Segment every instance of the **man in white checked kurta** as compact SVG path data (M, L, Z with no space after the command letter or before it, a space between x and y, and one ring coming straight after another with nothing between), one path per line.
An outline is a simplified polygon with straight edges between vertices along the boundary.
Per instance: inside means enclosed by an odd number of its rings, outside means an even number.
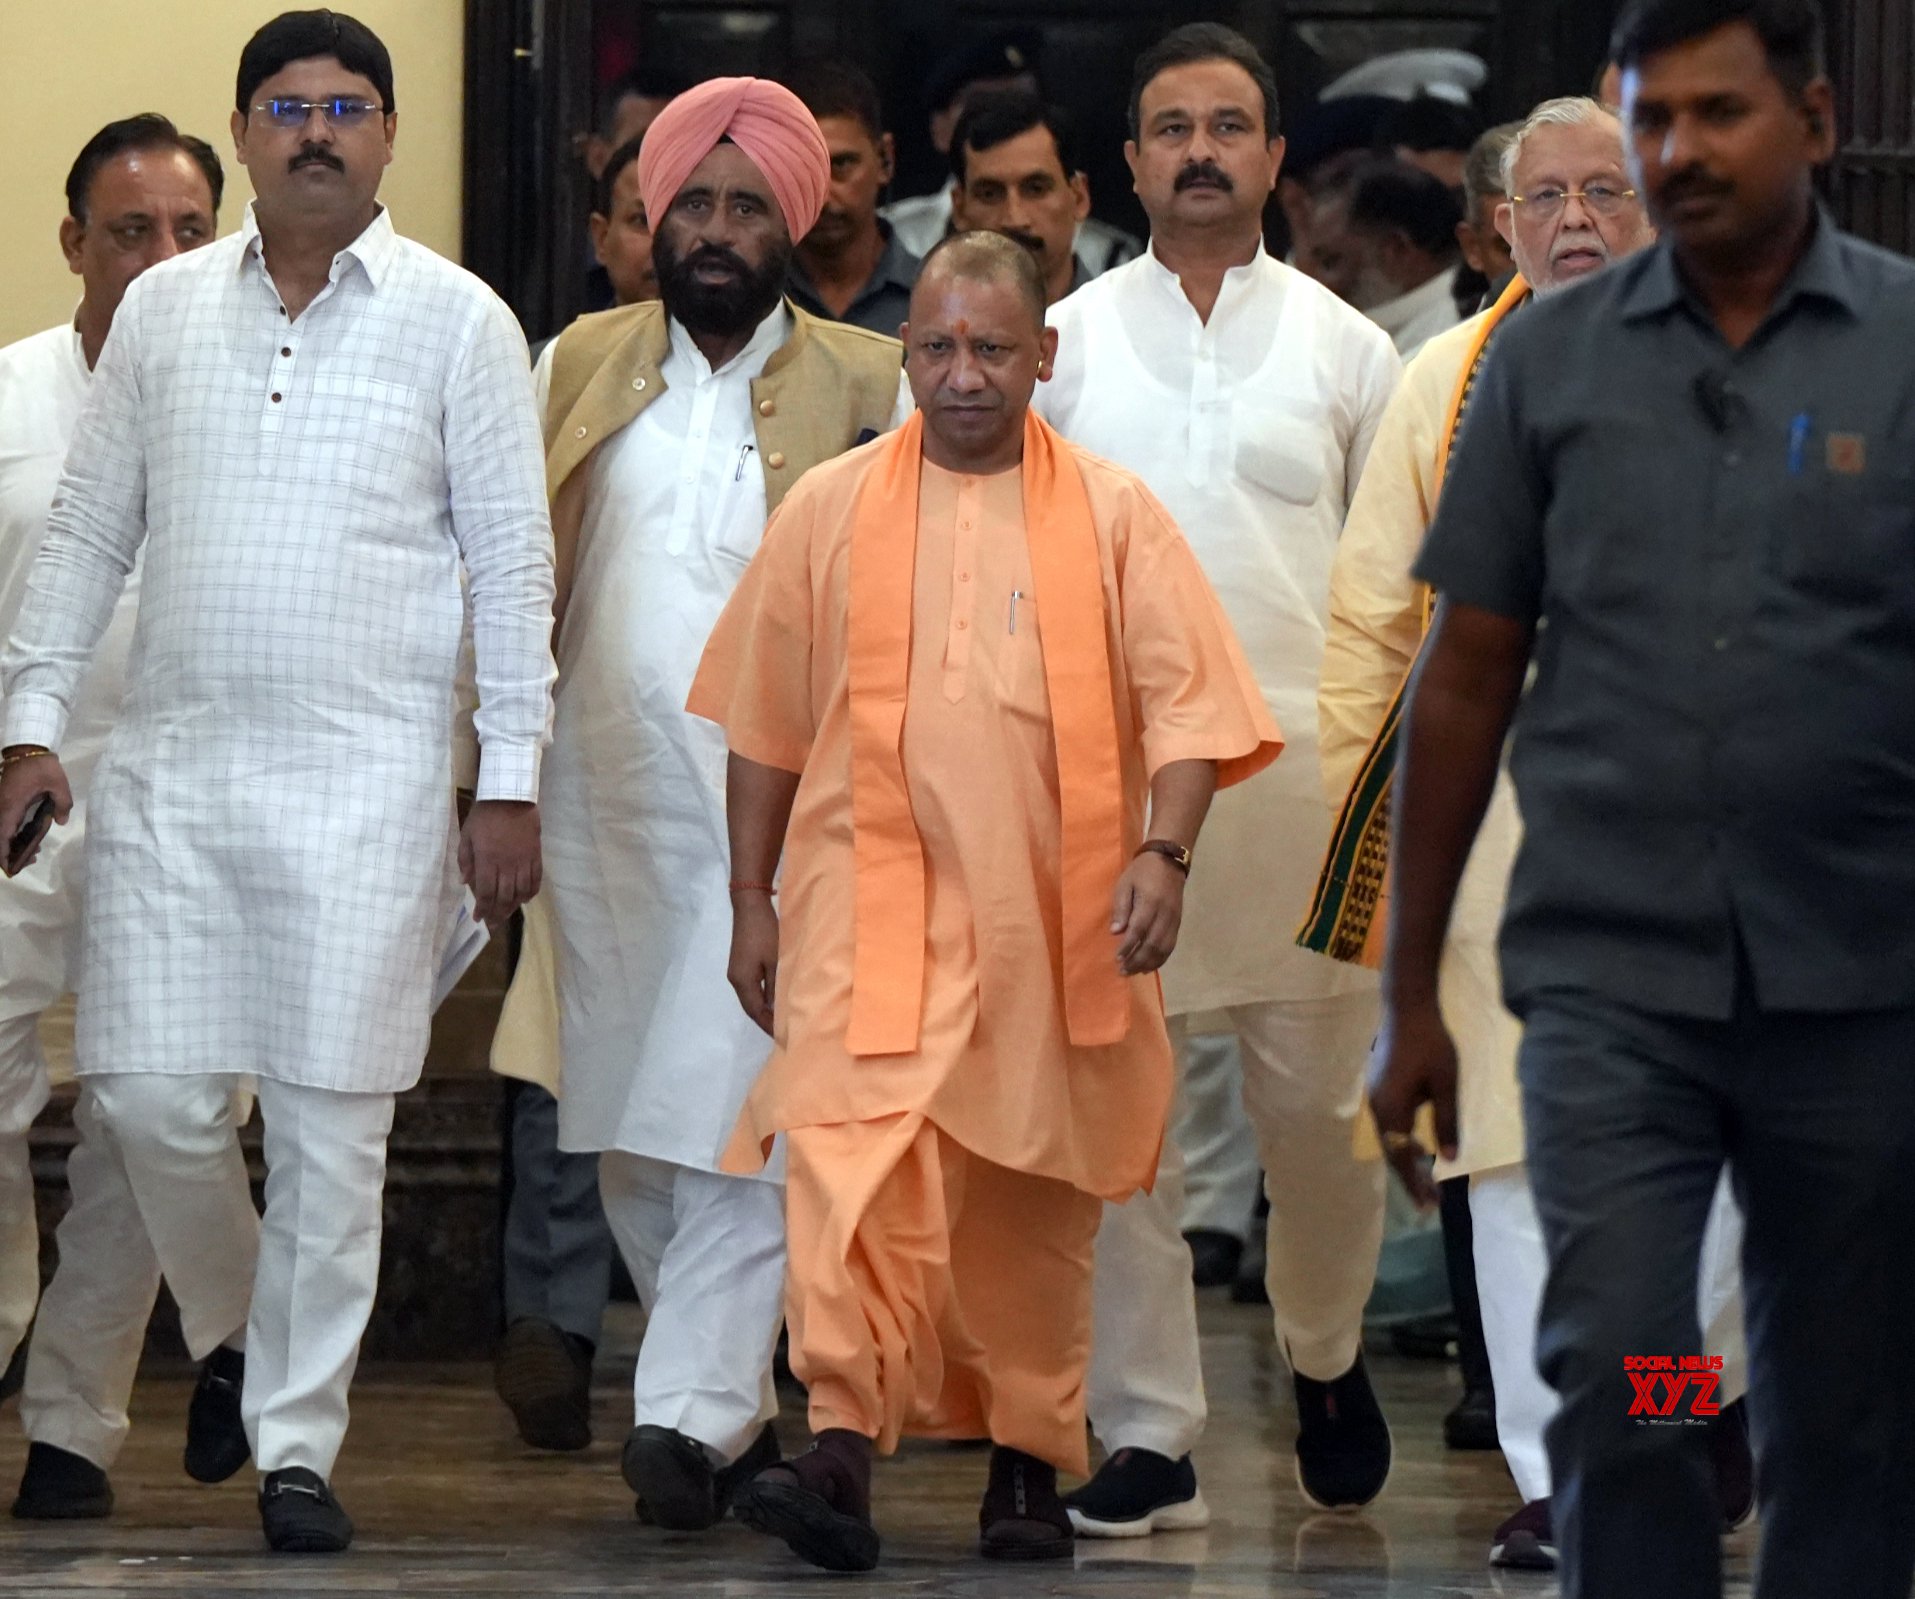
M549 717L551 553L538 432L522 336L507 309L480 282L397 234L374 198L393 135L390 59L367 29L326 12L269 22L243 54L234 136L259 197L238 235L147 274L127 296L99 365L8 659L2 820L55 782L58 763L19 752L61 743L74 686L142 543L145 565L129 695L94 784L77 1062L142 1210L204 1203L207 1234L231 1225L231 1073L258 1075L269 1176L247 1347L243 1413L262 1474L261 1517L277 1550L338 1550L352 1533L326 1483L346 1427L346 1391L376 1284L385 1147L396 1092L416 1082L427 1038L435 963L456 890L452 777L454 683L468 578L480 702L478 798L457 854L488 921L508 912L537 882L535 794ZM192 1261L160 1261L182 1306L198 1291Z
M1145 59L1129 158L1152 229L1151 249L1051 308L1060 341L1054 376L1033 401L1064 436L1138 473L1173 512L1222 602L1288 746L1271 768L1217 798L1193 864L1179 948L1162 975L1175 1038L1182 1017L1214 1012L1241 1042L1244 1101L1260 1147L1270 1201L1266 1277L1299 1408L1298 1480L1314 1503L1340 1508L1372 1498L1388 1468L1389 1441L1360 1362L1361 1313L1376 1270L1383 1221L1384 1167L1353 1155L1354 1126L1378 1003L1375 978L1292 946L1332 825L1318 775L1314 714L1331 564L1348 501L1401 368L1385 334L1324 290L1263 252L1260 222L1280 158L1269 69L1241 37L1211 24L1176 30ZM1181 1158L1168 1140L1155 1191L1107 1208L1096 1248L1095 1337L1086 1408L1112 1459L1070 1502L1078 1532L1117 1537L1203 1524L1207 1514L1187 1458L1206 1419L1188 1252L1180 1236Z

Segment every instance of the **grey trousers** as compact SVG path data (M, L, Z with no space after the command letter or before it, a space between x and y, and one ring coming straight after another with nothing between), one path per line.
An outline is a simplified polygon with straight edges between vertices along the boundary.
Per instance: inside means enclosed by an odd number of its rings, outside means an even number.
M534 1084L513 1084L508 1114L513 1181L504 1222L503 1300L506 1323L532 1316L552 1322L563 1330L597 1345L610 1288L615 1246L600 1199L597 1154L566 1153L557 1148L558 1106L554 1097Z
M1547 1430L1564 1599L1714 1599L1721 1591L1720 1529L1705 1433L1683 1402L1672 1419L1636 1415L1626 1356L1700 1355L1696 1286L1702 1233L1725 1161L1747 1220L1743 1259L1753 1432L1762 1530L1755 1599L1908 1599L1915 1565L1915 1008L1834 1015L1759 1011L1744 974L1733 1020L1699 1021L1644 1013L1583 992L1552 992L1529 1005L1520 1059L1530 1174L1550 1264L1538 1328L1538 1366L1563 1403Z

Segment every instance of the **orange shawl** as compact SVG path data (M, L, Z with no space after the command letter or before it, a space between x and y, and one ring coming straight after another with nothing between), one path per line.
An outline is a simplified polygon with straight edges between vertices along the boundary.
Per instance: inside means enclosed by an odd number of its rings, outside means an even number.
M848 655L855 879L853 993L846 1045L857 1056L913 1052L918 1046L925 984L926 888L922 846L910 805L901 747L909 669L923 421L916 414L876 446L879 455L859 495L850 540ZM1111 893L1124 865L1122 784L1098 545L1083 481L1061 438L1031 411L1023 432L1022 489L1035 601L1044 620L1041 644L1059 778L1062 848L1063 987L1069 1040L1078 1047L1118 1043L1129 1026L1129 993L1113 959L1108 925Z

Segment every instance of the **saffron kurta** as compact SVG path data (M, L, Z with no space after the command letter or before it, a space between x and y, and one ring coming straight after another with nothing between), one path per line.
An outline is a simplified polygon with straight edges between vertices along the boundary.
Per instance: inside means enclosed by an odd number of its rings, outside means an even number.
M999 1165L1118 1200L1148 1183L1154 1171L1172 1087L1172 1061L1155 978L1129 980L1130 1029L1119 1043L1081 1048L1068 1043L1061 978L1060 799L1039 597L1034 598L1019 471L975 478L922 465L902 758L925 867L925 975L918 1049L856 1058L847 1049L854 947L851 735L847 627L851 528L860 491L886 445L881 440L813 470L786 498L709 642L689 708L724 725L732 752L802 775L784 851L775 1051L746 1104L725 1165L748 1170L778 1131L919 1112L965 1149ZM1230 782L1274 759L1280 739L1213 593L1168 515L1135 476L1059 441L1083 478L1096 533L1128 852L1142 840L1149 777L1171 760L1214 758ZM1072 714L1110 716L1111 706L1072 709Z

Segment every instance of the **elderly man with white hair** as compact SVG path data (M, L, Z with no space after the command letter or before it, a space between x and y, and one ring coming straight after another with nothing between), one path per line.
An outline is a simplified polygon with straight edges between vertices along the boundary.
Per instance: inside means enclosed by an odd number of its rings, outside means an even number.
M1503 153L1498 229L1510 245L1519 273L1488 311L1429 342L1410 367L1383 420L1336 555L1319 704L1324 779L1340 814L1315 900L1300 943L1365 966L1380 963L1386 918L1390 802L1403 690L1429 620L1431 595L1410 570L1433 515L1451 445L1498 330L1534 296L1552 295L1650 243L1654 233L1625 169L1622 127L1613 113L1592 99L1548 100L1528 115ZM1461 1132L1455 1159L1438 1160L1433 1174L1396 1161L1421 1198L1434 1199L1433 1179L1468 1176L1479 1292L1495 1388L1498 1438L1524 1505L1492 1535L1491 1564L1552 1570L1551 1480L1542 1434L1558 1403L1536 1368L1535 1331L1547 1260L1527 1174L1515 1065L1521 1026L1502 1004L1494 942L1521 827L1507 774L1499 782L1458 896L1441 973L1442 1007L1459 1049ZM1715 1443L1725 1524L1746 1519L1753 1501L1742 1396L1747 1386L1737 1269L1742 1222L1725 1185L1719 1190L1698 1286L1708 1350L1723 1357Z

